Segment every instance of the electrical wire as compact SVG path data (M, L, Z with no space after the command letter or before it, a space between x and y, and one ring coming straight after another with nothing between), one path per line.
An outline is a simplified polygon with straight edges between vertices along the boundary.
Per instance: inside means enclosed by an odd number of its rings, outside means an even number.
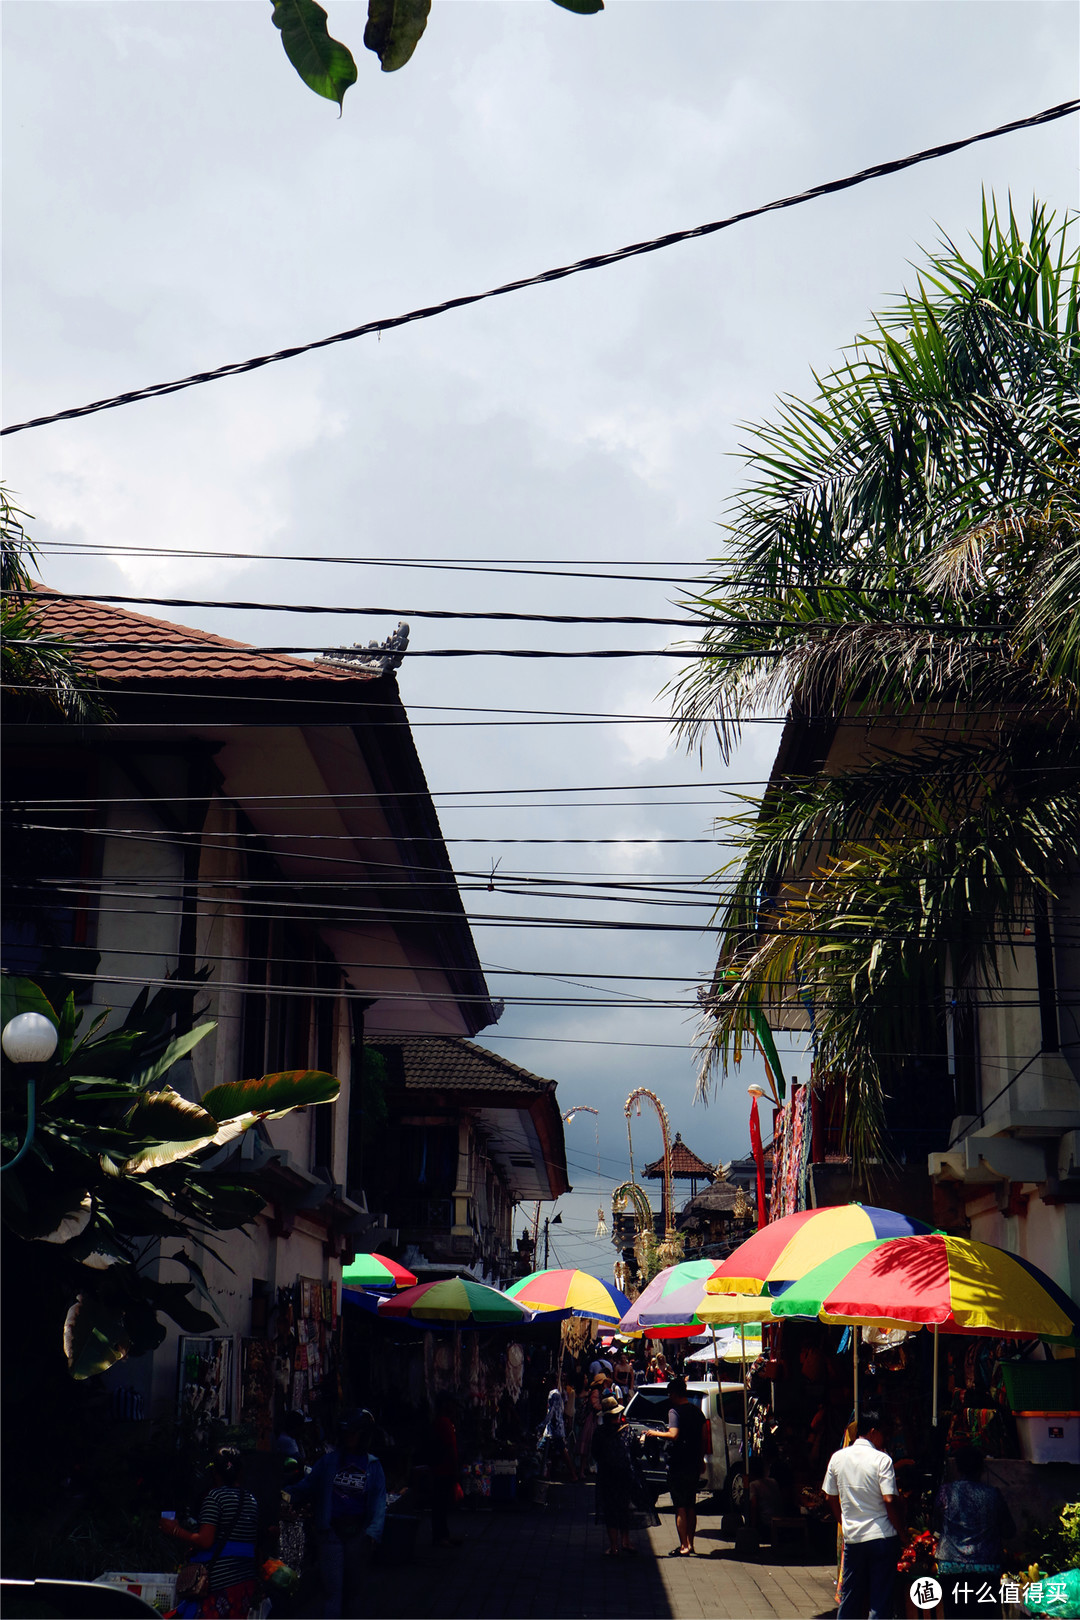
M466 610L299 604L233 599L209 599L88 593L14 588L0 591L0 598L28 601L170 606L184 608L321 615L434 619L438 620L531 623L559 625L644 626L758 631L796 628L817 631L831 631L852 628L900 628L939 634L1003 633L1001 622L923 621L891 617L877 623L820 619L794 622L787 618L652 617L636 615L591 615L528 613L506 610ZM80 637L78 646L96 646ZM136 644L160 649L161 643ZM232 644L225 651L244 650Z
M514 559L498 563L482 558L444 559L311 554L275 554L206 550L198 548L129 546L98 542L52 541L34 540L34 552L51 556L87 556L173 558L220 561L293 562L321 565L379 567L540 577L587 579L617 583L703 584L712 582L712 576L704 575L697 579L679 580L668 575L628 576L625 569L651 567L702 569L702 561L682 563L665 559L659 562L615 559ZM590 571L605 567L619 570L611 573Z
M654 583L683 586L700 582L715 591L723 586L746 587L746 574L707 573L687 580L668 575L630 576L625 570L647 567L699 570L721 562L717 559L686 561L601 558L541 559L530 558L508 559L496 562L486 558L358 557L354 555L232 552L197 548L123 545L111 542L52 540L35 539L33 552L51 556L149 557L157 560L166 557L221 561L290 562L320 565L400 568L434 571L521 574L537 577L593 579L611 583ZM818 579L812 588L829 593L844 592L863 598L878 595L893 599L906 594L925 601L927 593L921 587L896 584L886 587ZM805 585L778 582L769 589L805 591ZM604 567L619 570L611 573L581 572Z
M1077 111L1080 101L1072 99L1036 113L954 141L941 143L902 158L889 160L719 220L631 244L620 249L591 256L480 292L457 297L396 316L374 320L331 336L207 370L173 381L149 386L13 424L0 430L5 435L100 412L244 373L312 351L435 317L448 311L638 257L714 233L771 212L783 210L875 180L1007 134L1048 124Z

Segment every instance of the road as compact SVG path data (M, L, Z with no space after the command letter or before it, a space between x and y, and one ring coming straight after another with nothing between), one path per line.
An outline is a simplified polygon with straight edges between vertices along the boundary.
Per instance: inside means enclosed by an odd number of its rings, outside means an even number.
M698 1557L687 1559L665 1557L677 1543L671 1508L660 1502L661 1527L637 1533L637 1556L605 1558L606 1533L593 1522L593 1486L551 1485L549 1507L457 1513L451 1531L463 1544L447 1551L431 1548L429 1523L423 1519L411 1558L371 1570L359 1605L346 1610L353 1620L521 1620L605 1620L609 1617L654 1617L658 1620L758 1620L758 1616L806 1620L835 1612L832 1564L811 1558L797 1539L762 1551L760 1563L735 1560L731 1542L720 1538L720 1517L703 1514L697 1539Z

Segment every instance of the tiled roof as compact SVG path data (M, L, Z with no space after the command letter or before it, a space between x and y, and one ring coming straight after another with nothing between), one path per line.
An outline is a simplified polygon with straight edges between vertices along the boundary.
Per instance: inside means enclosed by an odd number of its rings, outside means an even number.
M511 1092L534 1098L554 1089L555 1082L537 1076L506 1059L463 1038L436 1036L383 1037L373 1032L369 1039L372 1047L389 1052L393 1049L401 1053L406 1088L411 1089Z
M324 682L367 681L377 678L371 671L351 671L280 654L252 653L245 644L204 631L135 613L115 606L91 601L73 601L50 594L38 599L46 631L70 640L78 652L78 641L106 644L100 648L90 647L78 656L103 679L124 682L205 678L299 680ZM47 591L48 587L37 585L34 590Z
M671 1148L672 1176L690 1179L711 1178L715 1173L715 1166L702 1160L682 1141L681 1134L677 1134ZM663 1176L664 1168L663 1158L646 1166L643 1174L652 1179L658 1179Z

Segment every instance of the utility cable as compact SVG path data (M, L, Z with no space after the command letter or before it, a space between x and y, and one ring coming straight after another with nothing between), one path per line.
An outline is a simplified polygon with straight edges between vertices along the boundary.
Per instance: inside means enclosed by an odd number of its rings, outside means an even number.
M305 614L466 621L537 623L559 625L647 626L728 630L757 630L835 631L856 628L867 630L900 628L937 634L1003 633L1001 622L931 621L891 618L874 621L807 620L786 618L653 617L636 615L591 615L524 613L519 611L431 609L302 604L230 599L211 599L66 592L54 589L0 589L0 597L25 602L66 602ZM79 635L78 646L98 646ZM159 641L133 645L161 648ZM243 650L234 644L228 644L228 652Z
M857 172L718 220L628 245L614 251L591 256L481 292L456 297L397 316L371 321L328 337L207 370L174 381L156 384L7 426L0 431L6 435L123 406L254 370L310 352L440 315L448 311L638 257L693 239L704 237L765 214L816 200L951 154L972 145L1059 120L1080 109L1080 101L1074 98L1039 112L954 141L939 144L910 155L870 166Z

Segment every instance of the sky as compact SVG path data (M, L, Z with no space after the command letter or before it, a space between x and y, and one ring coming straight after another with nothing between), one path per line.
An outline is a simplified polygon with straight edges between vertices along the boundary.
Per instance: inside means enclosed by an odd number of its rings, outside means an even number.
M388 76L362 47L364 8L328 0L331 31L352 47L360 73L340 116L293 75L262 0L6 0L4 24L4 423L305 341L725 214L1040 110L1076 94L1080 15L1072 3L611 0L602 15L580 18L544 0L439 0L412 63ZM689 244L181 394L5 438L4 475L44 548L43 578L57 588L375 607L671 616L681 581L724 551L723 515L744 474L737 449L784 392L801 394L910 277L921 247L977 229L981 190L1065 209L1077 206L1077 122L1071 117ZM553 1260L610 1275L613 1248L594 1236L597 1209L628 1171L624 1098L637 1085L659 1093L675 1129L709 1162L745 1154L751 1060L696 1106L693 991L711 969L708 877L726 861L722 840L722 816L766 777L780 732L775 715L749 728L731 763L688 753L667 723L673 660L535 661L407 659L398 678L447 839L459 875L495 872L496 893L466 894L470 912L684 922L682 933L474 925L491 990L511 1003L482 1043L559 1084L560 1106L595 1106L566 1127L573 1193L559 1203ZM678 631L411 621L411 647L665 648ZM259 644L334 645L385 637L395 619L145 609ZM525 875L686 880L685 908L500 894L499 885ZM618 578L593 581L404 568L406 558L589 563ZM604 723L523 725L484 709L615 715ZM129 546L254 553L253 561L123 556ZM647 1114L633 1120L635 1163L660 1156L659 1128ZM515 1007L512 995L553 991L605 1006ZM397 566L309 565L282 560L293 554L396 559ZM508 845L523 837L620 840L616 844ZM805 1078L808 1062L785 1036L781 1056ZM685 1003L620 1008L620 993ZM62 554L70 543L119 548L93 557Z

